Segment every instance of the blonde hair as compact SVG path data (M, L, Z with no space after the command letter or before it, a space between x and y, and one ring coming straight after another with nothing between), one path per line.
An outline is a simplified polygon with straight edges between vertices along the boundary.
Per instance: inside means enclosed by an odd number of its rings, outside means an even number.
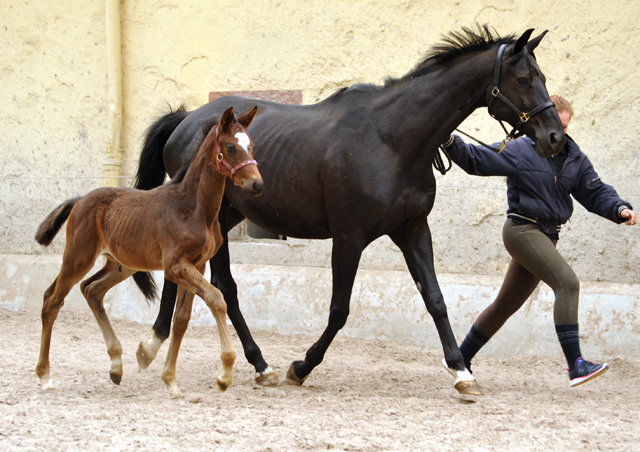
M558 113L565 111L569 112L571 118L574 114L573 108L569 102L564 98L560 96L556 95L552 95L550 98L553 103L554 103Z

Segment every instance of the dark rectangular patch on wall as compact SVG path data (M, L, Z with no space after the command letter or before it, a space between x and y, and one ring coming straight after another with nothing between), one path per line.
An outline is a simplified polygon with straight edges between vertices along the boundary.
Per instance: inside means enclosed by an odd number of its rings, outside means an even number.
M209 101L211 101L222 96L235 95L249 98L258 99L282 103L289 104L302 104L303 96L302 90L257 90L253 91L218 91L209 93Z

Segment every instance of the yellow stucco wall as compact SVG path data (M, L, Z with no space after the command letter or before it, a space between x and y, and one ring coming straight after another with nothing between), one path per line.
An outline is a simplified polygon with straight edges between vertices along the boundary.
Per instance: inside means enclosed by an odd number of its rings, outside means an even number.
M519 33L531 27L551 30L536 53L550 92L565 95L577 110L569 131L589 156L604 181L612 183L624 197L640 210L640 182L635 172L640 166L637 141L640 104L640 2L628 0L606 3L570 0L563 2L544 0L535 2L489 1L246 1L223 2L216 0L169 1L123 0L120 7L123 68L122 186L130 186L145 129L171 105L184 102L191 110L206 102L208 91L282 89L303 89L305 104L319 101L341 87L359 83L381 83L386 76L402 76L418 62L421 54L438 41L443 33L476 23L488 23L502 34ZM4 130L0 140L0 253L61 252L63 233L51 249L44 250L33 242L34 230L50 209L63 200L102 185L103 166L111 133L107 88L107 48L104 1L75 0L46 2L4 0L1 4L0 115ZM439 195L431 221L435 242L437 265L439 271L500 274L508 261L501 244L500 230L506 208L503 180L470 177L456 169L439 180ZM576 202L576 211L559 247L584 279L635 283L640 265L640 228L621 227L587 214ZM476 112L462 127L489 141L501 138L501 131L483 111ZM452 204L461 212L451 213Z

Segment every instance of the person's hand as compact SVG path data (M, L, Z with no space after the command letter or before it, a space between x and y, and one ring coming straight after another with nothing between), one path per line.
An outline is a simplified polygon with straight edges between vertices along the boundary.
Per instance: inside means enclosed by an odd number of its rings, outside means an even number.
M633 210L629 209L624 209L620 214L623 218L627 218L628 221L624 222L628 225L634 225L638 224L637 215Z

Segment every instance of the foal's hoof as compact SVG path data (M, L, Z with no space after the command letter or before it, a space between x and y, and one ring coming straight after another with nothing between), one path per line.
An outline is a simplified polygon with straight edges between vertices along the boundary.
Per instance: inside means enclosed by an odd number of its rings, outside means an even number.
M151 357L145 348L145 341L141 341L136 352L137 361L140 369L144 370L152 363L155 357Z
M120 385L122 377L122 374L110 372L110 378L113 383L117 385Z
M474 395L483 395L483 394L476 380L470 381L460 381L454 385L455 389L461 394Z
M231 382L226 382L218 378L216 384L217 389L221 392L225 392L230 385Z
M263 372L257 372L255 376L255 382L259 385L267 387L274 387L279 385L279 379L277 375L269 365Z
M296 362L293 362L290 366L287 372L286 379L282 384L287 385L294 385L301 386L307 378L308 378L309 374L302 378L297 375L295 371L294 366Z

